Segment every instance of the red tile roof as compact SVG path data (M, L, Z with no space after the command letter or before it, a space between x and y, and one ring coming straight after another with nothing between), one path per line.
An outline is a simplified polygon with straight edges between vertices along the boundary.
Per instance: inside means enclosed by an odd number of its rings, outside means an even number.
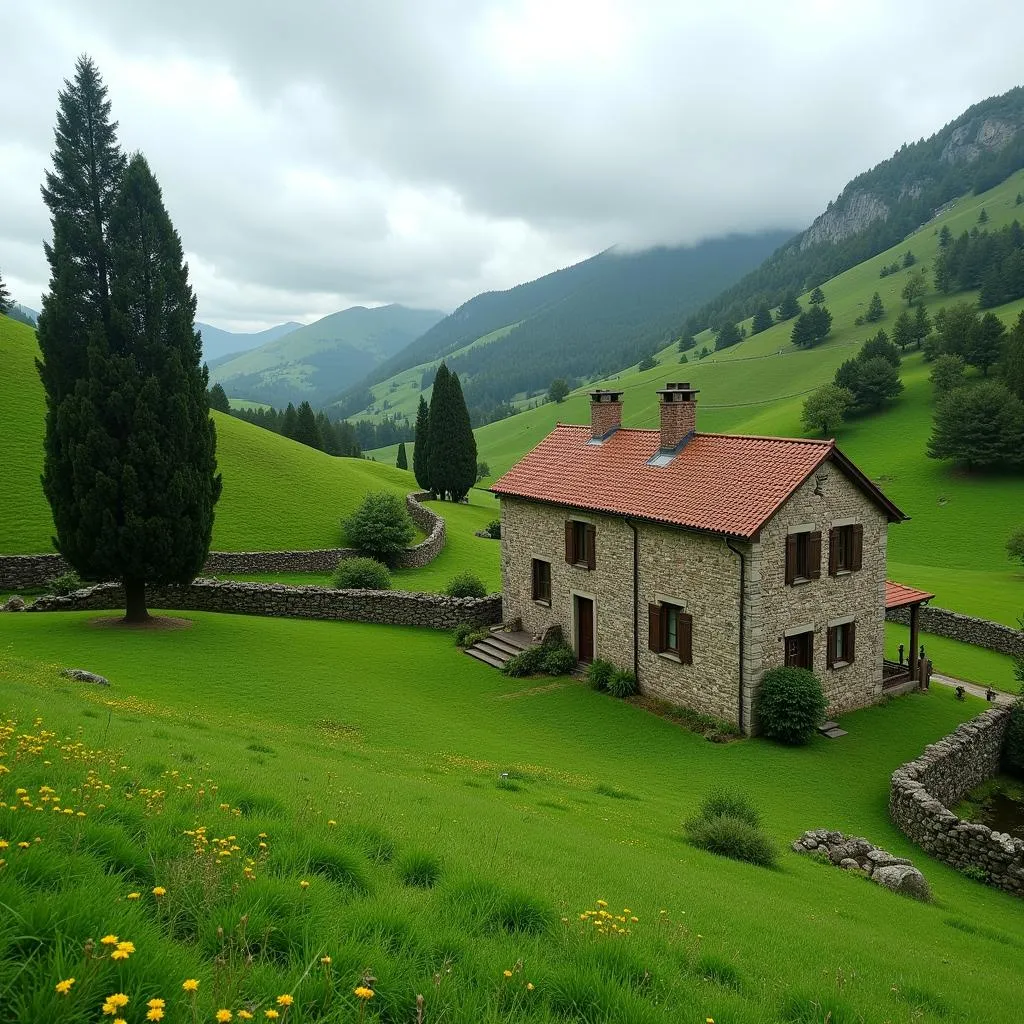
M647 461L660 450L659 430L619 429L598 444L591 444L591 427L561 424L493 485L491 491L503 495L654 521L745 538L753 537L805 479L830 457L895 520L907 518L837 449L833 441L697 433L666 467L649 466Z
M903 584L887 580L885 586L885 608L888 610L916 604L933 599L935 595L908 586Z

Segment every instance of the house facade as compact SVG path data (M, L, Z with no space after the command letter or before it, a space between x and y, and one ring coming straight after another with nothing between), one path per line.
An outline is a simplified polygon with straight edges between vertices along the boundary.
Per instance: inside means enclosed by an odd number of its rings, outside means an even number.
M683 383L661 390L661 430L636 430L621 428L621 391L591 392L591 426L560 425L492 487L501 499L503 618L536 635L557 624L583 661L601 658L635 672L641 692L730 721L746 732L757 731L752 711L762 672L785 664L811 668L821 679L833 714L876 702L882 693L886 588L887 526L907 517L829 441L704 434L696 430L696 391Z

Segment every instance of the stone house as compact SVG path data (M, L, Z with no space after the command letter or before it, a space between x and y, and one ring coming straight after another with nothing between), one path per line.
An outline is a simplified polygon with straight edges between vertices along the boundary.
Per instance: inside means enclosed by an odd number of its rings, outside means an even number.
M635 672L641 692L730 721L747 733L754 731L753 702L763 671L785 664L812 669L822 680L832 714L877 702L882 693L888 525L908 518L831 441L702 433L696 430L697 391L686 384L668 384L660 395L661 430L622 428L622 392L591 391L591 426L561 424L491 487L501 501L503 619L535 635L557 624L583 663L598 657ZM930 595L902 587L902 602L915 608Z

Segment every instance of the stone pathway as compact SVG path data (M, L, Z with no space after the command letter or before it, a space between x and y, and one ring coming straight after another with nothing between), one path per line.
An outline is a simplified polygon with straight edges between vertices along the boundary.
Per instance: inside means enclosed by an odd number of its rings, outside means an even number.
M930 682L953 688L961 685L969 693L984 700L986 696L986 687L970 682L960 680L954 677L947 676L933 671ZM996 690L995 706L1008 706L1013 704L1016 699L1014 695Z

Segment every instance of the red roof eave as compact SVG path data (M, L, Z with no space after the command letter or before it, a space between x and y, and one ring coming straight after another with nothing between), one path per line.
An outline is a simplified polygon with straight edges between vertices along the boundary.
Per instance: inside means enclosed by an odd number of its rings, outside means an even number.
M918 605L933 599L935 595L903 584L887 580L885 584L885 610L892 610L903 607Z

